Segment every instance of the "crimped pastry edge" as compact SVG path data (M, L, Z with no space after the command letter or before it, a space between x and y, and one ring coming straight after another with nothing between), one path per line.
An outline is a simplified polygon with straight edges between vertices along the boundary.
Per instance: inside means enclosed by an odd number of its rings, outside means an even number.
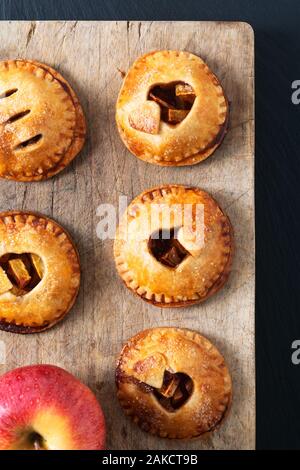
M72 141L69 147L66 151L62 159L55 165L46 172L41 175L34 175L30 176L22 175L17 177L6 175L2 175L1 178L20 182L27 182L47 180L48 179L64 170L69 163L75 158L82 149L86 138L86 121L82 107L76 94L69 83L57 70L46 64L34 60L18 58L19 59L14 59L2 60L1 63L6 64L10 64L20 62L25 62L34 65L34 66L42 69L51 75L54 79L58 81L64 90L72 100L76 117L76 127Z
M19 215L32 216L43 219L52 223L62 230L62 231L66 236L73 249L77 259L79 270L78 274L79 280L78 286L75 290L74 294L67 308L64 313L45 326L41 325L40 327L32 327L24 325L17 325L14 323L5 321L0 319L0 330L7 332L26 335L27 334L32 334L42 332L46 330L51 328L61 321L69 312L72 308L77 298L79 292L80 286L80 280L81 276L80 269L80 260L79 253L75 244L71 236L67 230L54 220L38 212L24 210L14 210L8 211L0 212L0 219L3 219L5 217Z
M189 299L182 301L161 302L154 299L156 298L148 299L138 293L137 290L142 286L138 286L134 289L125 281L123 274L119 269L116 261L121 255L116 250L116 244L114 244L114 253L116 268L119 275L126 287L136 296L148 303L156 307L163 308L179 308L186 307L203 302L216 293L224 286L230 275L234 252L234 233L232 225L228 216L223 211L216 200L206 191L196 187L174 184L165 184L167 185L162 185L151 188L144 191L132 200L128 207L143 198L143 196L158 190L176 188L199 191L206 193L216 204L220 209L223 215L227 220L229 228L229 237L231 242L230 246L230 250L227 262L222 272L219 277L208 290L206 296L193 299ZM152 297L156 295L155 293L152 293Z
M214 153L222 143L228 131L229 125L229 111L230 109L228 100L223 87L217 76L210 68L204 60L199 56L184 50L165 50L154 50L144 54L137 58L128 70L123 79L123 83L118 96L116 108L116 121L119 134L124 144L131 154L136 157L145 162L161 166L173 166L177 167L184 166L191 166L199 163L205 160ZM189 56L195 57L203 63L205 70L208 76L212 77L212 78L222 90L223 97L226 105L226 116L224 123L215 137L208 145L206 149L199 151L199 149L195 149L191 154L178 161L173 160L173 161L157 160L147 155L137 154L133 149L129 142L130 139L127 139L126 132L120 124L118 117L118 104L123 90L124 84L129 72L134 66L140 60L157 53L167 53L183 54Z
M173 440L184 441L197 440L201 439L202 440L208 439L211 435L218 431L225 421L230 413L233 397L233 389L231 376L227 364L223 355L211 341L200 333L194 330L187 328L169 326L167 327L155 327L146 329L138 333L126 341L118 357L116 365L115 376L115 382L117 390L117 397L124 413L127 416L145 432L158 437ZM119 387L123 380L119 378L124 375L120 372L123 356L127 349L130 349L132 343L144 338L151 332L155 332L157 330L169 330L178 332L185 335L190 339L202 345L204 340L205 343L212 347L215 352L221 357L225 366L227 373L227 379L229 379L230 391L227 405L221 418L211 429L201 434L181 437L177 437L166 435L161 435L156 429L147 429L143 428L143 424L138 416L134 414L132 408L125 409L124 405L126 402L121 397L122 393L120 391Z

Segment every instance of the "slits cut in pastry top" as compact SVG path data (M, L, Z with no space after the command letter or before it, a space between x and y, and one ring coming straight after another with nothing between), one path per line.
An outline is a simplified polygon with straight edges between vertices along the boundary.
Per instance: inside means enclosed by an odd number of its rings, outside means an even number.
M129 340L123 349L119 358L116 371L117 394L121 405L126 413L144 430L160 437L182 439L194 438L213 431L221 424L230 407L232 398L232 387L230 375L224 359L215 346L207 339L194 331L176 328L155 328L141 332Z
M62 171L80 151L85 141L86 127L83 111L76 95L66 80L56 71L48 66L34 61L17 59L0 62L0 177L21 181L36 181L48 178Z
M163 50L148 53L137 59L129 70L124 80L118 99L116 109L116 119L120 135L125 145L134 155L147 162L165 166L178 166L195 164L209 157L221 143L227 131L229 112L229 105L221 85L216 77L201 58L188 52L182 51Z

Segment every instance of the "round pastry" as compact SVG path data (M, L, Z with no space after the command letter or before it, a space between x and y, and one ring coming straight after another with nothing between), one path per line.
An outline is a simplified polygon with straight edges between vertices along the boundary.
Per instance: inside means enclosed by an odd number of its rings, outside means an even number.
M51 327L63 318L74 304L80 286L80 269L78 253L68 233L54 221L44 216L28 212L15 211L0 213L0 329L16 333L35 333Z
M223 90L217 78L202 59L188 52L163 50L149 53L137 59L126 75L118 98L116 110L116 119L121 138L127 147L134 155L147 162L165 166L179 166L196 164L210 156L221 143L227 131L229 111L228 103Z
M216 292L223 286L229 275L233 252L233 234L229 219L222 211L215 200L207 193L197 188L174 185L167 185L145 191L132 201L121 221L117 231L114 246L115 261L118 272L128 288L146 301L158 307L182 307L203 301Z
M17 59L0 62L0 177L21 181L35 181L49 178L63 170L80 151L84 143L86 131L86 126L83 112L76 95L66 80L57 72L49 66L34 61Z
M131 416L134 421L144 430L164 438L193 438L212 431L221 423L231 405L232 391L231 378L223 358L219 351L205 338L196 332L187 329L171 328L155 328L141 332L129 340L122 350L116 369L116 381L118 398L126 414Z

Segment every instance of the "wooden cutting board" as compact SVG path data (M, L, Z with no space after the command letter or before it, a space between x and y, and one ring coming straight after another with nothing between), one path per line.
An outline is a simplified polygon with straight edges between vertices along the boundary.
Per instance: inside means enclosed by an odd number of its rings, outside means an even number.
M255 368L254 345L254 275L255 271L254 208L254 106L253 94L254 66L254 41L252 28L245 23L207 22L1 22L0 27L0 58L28 58L47 63L57 69L68 79L79 95L87 117L88 139L83 151L64 172L48 181L28 184L0 181L0 210L23 209L41 212L55 219L70 231L80 251L83 278L79 297L74 308L63 322L47 332L29 336L23 336L0 332L1 349L6 349L6 359L0 367L0 373L25 364L50 363L66 368L91 387L101 402L106 416L108 429L108 449L251 449L255 447ZM95 210L102 203L118 204L119 196L126 195L130 200L145 189L164 183L179 183L201 187L213 195L230 217L235 231L236 249L232 275L225 288L203 304L185 309L158 309L141 301L128 291L117 276L113 260L112 241L100 241L95 230L100 219ZM195 329L210 338L225 356L233 377L234 395L232 411L224 426L209 439L190 442L160 440L140 431L123 413L115 396L114 373L116 357L127 339L145 328L170 325ZM231 103L230 129L224 142L213 157L194 167L170 168L157 167L138 160L126 150L118 135L114 120L115 104L122 79L117 69L126 70L139 55L154 49L183 49L201 56L218 76Z

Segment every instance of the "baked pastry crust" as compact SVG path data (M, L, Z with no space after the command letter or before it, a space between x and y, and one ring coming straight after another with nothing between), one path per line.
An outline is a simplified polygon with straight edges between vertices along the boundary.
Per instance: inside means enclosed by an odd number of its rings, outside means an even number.
M66 80L56 71L47 65L35 61L18 59L0 62L0 177L20 181L36 181L49 178L63 170L80 151L85 141L86 125L82 108L75 93Z
M117 231L114 246L115 263L119 274L129 289L141 298L155 306L162 307L183 307L203 301L218 291L224 284L228 278L231 267L234 247L233 238L233 232L229 219L222 211L215 200L207 193L201 189L176 185L165 185L145 191L132 201L121 221ZM149 248L149 240L152 233L162 227L161 219L154 220L151 212L153 203L169 206L186 204L196 207L199 203L204 209L203 221L204 225L204 244L199 250L193 251L186 245L187 253L183 260L175 267L167 266L154 257ZM172 229L172 217L169 222L164 220L163 229ZM150 226L152 231L147 231Z
M39 332L50 328L64 317L72 307L78 294L80 282L80 271L79 256L75 246L69 234L59 225L49 218L33 212L12 211L0 213L0 257L8 253L34 253L40 257L44 266L44 275L38 284L30 291L20 297L9 291L0 294L0 329L11 332L23 334Z
M144 430L161 437L183 439L194 438L213 431L220 425L230 408L232 397L232 387L230 375L222 355L210 341L196 332L191 330L175 328L155 328L141 332L129 340L123 349L117 364L116 375L117 394L121 405L128 416ZM180 407L172 412L165 409L156 398L153 385L147 384L148 379L147 374L151 377L150 384L156 378L158 384L162 379L163 370L169 370L172 374L181 373L187 374L193 380L193 390L187 401ZM160 367L163 360L164 368Z
M116 109L116 119L119 132L122 139L129 151L142 160L162 166L176 166L193 165L209 157L221 143L227 131L229 115L229 105L223 90L217 78L201 58L188 52L180 51L163 50L148 53L137 59L128 72L124 80L118 99ZM149 116L143 112L143 108L151 103L159 108L158 104L148 100L149 91L157 84L169 84L176 82L184 82L193 87L196 97L193 105L185 120L174 126L160 120L158 133L154 130L156 126L149 126ZM147 124L145 133L132 125L131 117L138 121L136 114L140 112L140 118Z

